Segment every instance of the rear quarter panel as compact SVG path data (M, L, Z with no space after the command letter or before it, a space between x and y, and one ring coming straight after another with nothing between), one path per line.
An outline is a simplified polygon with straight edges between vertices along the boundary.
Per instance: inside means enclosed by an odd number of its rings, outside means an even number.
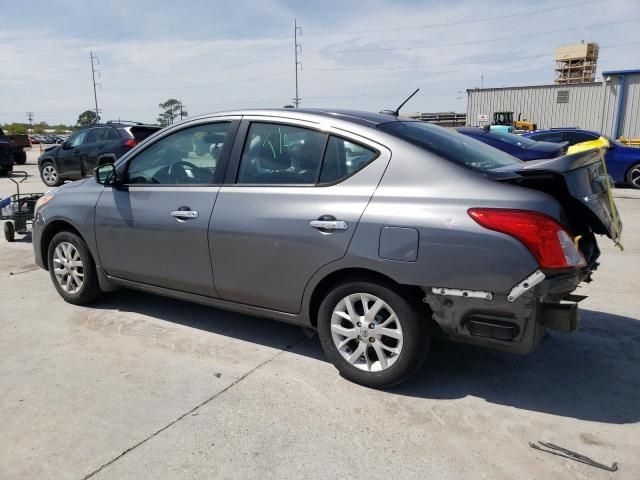
M551 197L543 193L490 180L480 174L442 159L409 145L397 144L393 148L392 159L380 184L357 226L346 260L352 265L374 269L403 284L506 292L538 267L534 258L520 242L509 236L483 228L470 218L467 212L472 207L506 208L539 211L560 219L560 205ZM379 242L381 229L387 226L415 228L419 235L418 252L415 261L386 260L379 257Z

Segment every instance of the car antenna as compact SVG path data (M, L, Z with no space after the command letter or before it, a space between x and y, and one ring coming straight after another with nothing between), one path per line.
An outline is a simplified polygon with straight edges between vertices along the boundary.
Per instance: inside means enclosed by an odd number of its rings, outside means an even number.
M414 96L418 93L420 89L418 88L410 95L394 110L383 110L379 113L394 115L392 116L399 116L399 112L402 107Z

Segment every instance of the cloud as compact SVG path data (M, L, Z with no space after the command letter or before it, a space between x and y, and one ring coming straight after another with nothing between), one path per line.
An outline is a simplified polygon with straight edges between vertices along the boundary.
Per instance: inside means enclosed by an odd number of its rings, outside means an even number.
M553 50L559 45L583 40L601 43L599 69L640 67L639 46L611 48L605 46L632 43L640 22L640 3L617 0L531 14L521 13L559 7L550 0L533 4L462 0L457 2L393 0L301 2L290 0L217 2L121 1L90 3L66 0L62 3L34 2L30 9L39 15L28 17L16 2L3 9L4 23L13 27L0 31L0 122L25 120L25 111L35 111L37 121L74 123L79 113L93 105L89 52L93 51L100 59L98 96L104 119L156 120L159 102L173 96L182 100L191 114L234 108L280 106L291 102L294 95L293 60L293 18L302 26L300 88L304 106L329 106L375 110L391 107L418 86L423 90L406 108L424 111L466 110L466 89L481 86L527 85L553 82ZM510 16L504 19L480 21L494 16Z

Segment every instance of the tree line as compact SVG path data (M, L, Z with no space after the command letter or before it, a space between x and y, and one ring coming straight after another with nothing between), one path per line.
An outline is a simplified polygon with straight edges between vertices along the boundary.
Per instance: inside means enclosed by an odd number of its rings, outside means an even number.
M101 118L92 110L86 110L79 115L75 125L56 124L51 125L44 121L33 124L19 122L5 123L2 127L3 131L8 134L42 134L49 130L53 130L53 133L60 134L90 126L100 122ZM179 100L171 98L159 104L160 113L156 121L158 125L163 127L172 124L176 121L187 117L188 113L183 103Z

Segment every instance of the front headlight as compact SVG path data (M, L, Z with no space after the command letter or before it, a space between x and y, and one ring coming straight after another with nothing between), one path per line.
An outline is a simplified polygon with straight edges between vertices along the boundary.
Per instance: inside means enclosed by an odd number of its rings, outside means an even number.
M38 210L44 206L51 201L54 197L57 189L52 190L46 192L46 193L37 200L35 205L34 208L34 216L37 215Z

